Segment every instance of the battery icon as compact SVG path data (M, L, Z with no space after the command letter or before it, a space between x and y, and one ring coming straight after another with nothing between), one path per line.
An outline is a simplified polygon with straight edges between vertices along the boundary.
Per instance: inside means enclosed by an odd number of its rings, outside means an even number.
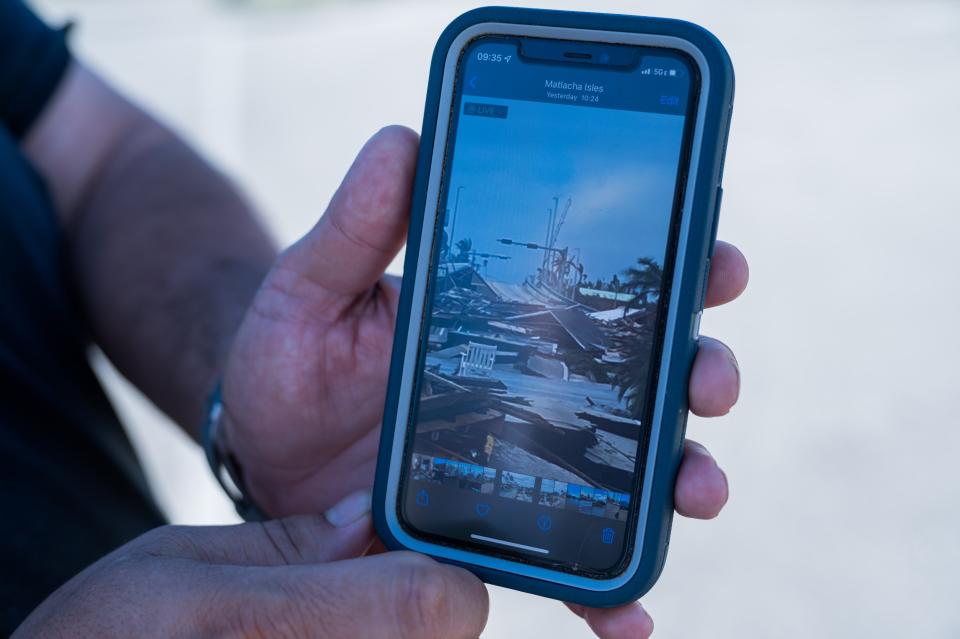
M674 69L670 69L668 73L669 76L675 76L677 75L677 71Z

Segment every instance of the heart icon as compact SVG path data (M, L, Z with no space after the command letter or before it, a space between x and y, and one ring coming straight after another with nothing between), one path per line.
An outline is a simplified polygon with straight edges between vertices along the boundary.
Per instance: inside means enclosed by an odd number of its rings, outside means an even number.
M477 503L475 507L476 514L481 517L486 516L490 511L490 505L486 503Z

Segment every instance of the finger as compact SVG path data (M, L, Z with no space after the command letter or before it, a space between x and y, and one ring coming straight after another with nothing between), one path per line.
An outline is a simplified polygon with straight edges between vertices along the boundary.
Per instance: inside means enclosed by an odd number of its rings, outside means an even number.
M374 540L370 511L370 491L359 491L347 497L322 515L303 515L262 522L255 522L232 526L214 526L200 527L174 526L162 528L153 533L156 552L165 556L185 557L212 564L228 564L248 566L269 566L320 563L362 556Z
M746 288L749 277L749 268L745 257L734 245L721 241L717 241L711 261L705 304L706 308L725 304L737 298Z
M260 619L241 618L241 631L266 626L270 636L304 636L384 638L407 637L413 639L474 639L480 635L486 623L488 611L488 594L482 582L465 570L441 564L423 556L412 553L387 553L387 554L319 565L246 569L245 580L234 580L237 586L230 594L240 600L232 608L247 609L258 606Z
M727 414L737 401L740 390L740 374L739 365L731 350L720 341L707 337L701 337L698 351L692 367L688 392L689 409L700 417L714 417Z
M652 619L639 602L635 602L622 606L604 609L587 607L574 604L566 604L574 613L583 618L594 633L601 639L646 639L652 634L654 625Z
M675 487L674 501L677 512L684 516L699 519L712 519L718 515L728 500L729 492L727 477L704 446L691 440L687 440Z
M363 292L377 282L404 242L407 226L418 141L416 133L403 127L395 126L382 129L370 139L360 152L324 214L314 228L282 257L283 267L331 292L349 296Z

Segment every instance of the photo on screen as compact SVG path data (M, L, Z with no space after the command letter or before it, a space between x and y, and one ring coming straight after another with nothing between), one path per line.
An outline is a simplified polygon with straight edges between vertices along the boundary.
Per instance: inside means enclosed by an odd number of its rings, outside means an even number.
M580 499L578 503L578 509L580 513L589 515L593 514L594 498L594 488L583 486L580 491Z
M532 502L536 479L531 476L507 471L503 471L501 478L499 496L509 499L513 499L524 502Z
M480 489L480 494L493 494L495 489L495 485L497 472L495 468L484 467L482 481Z
M605 509L604 516L613 519L620 519L621 509L623 507L623 519L625 519L627 510L622 505L621 498L621 494L614 491L610 491L607 496L606 508Z
M565 506L566 510L578 511L580 502L580 491L581 487L577 484L569 483L571 484L567 484Z
M460 487L474 492L481 493L486 479L484 467L474 464L460 463ZM496 471L494 470L494 477Z
M428 478L432 470L432 457L426 456L427 455L414 454L412 458L411 468L412 476L415 481L426 481Z
M535 477L550 477L541 485L538 503L603 517L612 512L611 495L631 492L639 445L645 435L645 396L650 373L684 119L681 115L495 98L461 104L445 193L443 221L428 308L424 361L415 411L414 452L451 454L502 471L498 495L531 502Z
M616 512L615 519L622 521L626 521L629 513L630 499L630 495L622 492L618 497L619 510Z
M412 462L412 476L415 481L429 481L435 483L443 483L445 460L441 458L435 458L425 455L414 455Z
M548 479L542 479L538 504L555 508L563 508L565 504L567 485L565 482Z
M443 466L444 470L444 476L456 478L458 476L459 468L459 463L455 461L451 460L446 460Z
M606 512L608 495L607 491L602 489L595 489L593 503L591 513L595 516L605 516Z

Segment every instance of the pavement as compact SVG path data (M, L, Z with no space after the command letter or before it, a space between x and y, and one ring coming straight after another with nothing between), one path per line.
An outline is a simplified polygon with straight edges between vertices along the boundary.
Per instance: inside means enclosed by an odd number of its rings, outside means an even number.
M705 315L702 332L720 337L734 348L743 369L740 404L725 419L691 421L690 435L712 448L729 475L732 499L716 522L676 521L666 571L644 603L657 621L656 637L950 638L960 636L960 484L958 480L960 347L952 326L960 311L957 239L960 235L960 81L960 4L954 1L710 2L706 0L580 3L543 0L541 5L689 18L711 29L726 43L737 70L737 94L727 163L720 237L739 244L752 262L752 286L739 302ZM280 240L289 243L316 221L356 151L370 134L388 122L419 128L430 50L443 25L470 5L461 1L264 3L116 0L42 0L38 5L50 18L76 17L75 50L124 89L176 126L245 187ZM209 523L235 520L192 445L101 360L99 370L133 435L164 508L176 523ZM487 637L589 637L586 627L554 602L495 588Z

